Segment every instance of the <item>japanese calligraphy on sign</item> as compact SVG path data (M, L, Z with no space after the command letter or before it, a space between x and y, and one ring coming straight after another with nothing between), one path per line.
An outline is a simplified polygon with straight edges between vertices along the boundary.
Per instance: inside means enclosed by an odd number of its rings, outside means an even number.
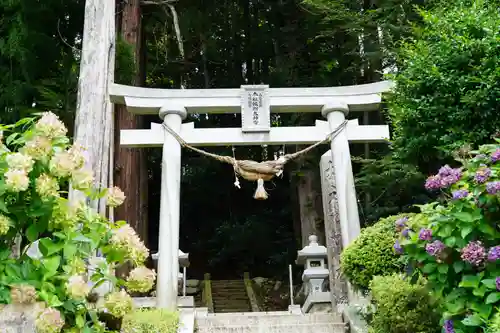
M241 86L241 102L242 124L242 132L270 132L270 106L268 94L268 85L257 85L255 86Z

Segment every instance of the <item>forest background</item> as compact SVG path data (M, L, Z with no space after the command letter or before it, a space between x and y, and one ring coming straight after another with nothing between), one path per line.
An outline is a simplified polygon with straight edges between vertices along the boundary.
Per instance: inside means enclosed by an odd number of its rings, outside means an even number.
M481 6L482 1L342 0L141 0L116 0L117 47L115 79L117 83L157 88L237 88L243 84L268 84L272 87L313 87L351 85L394 79L398 85L394 93L387 95L383 111L367 114L352 112L348 118L358 118L362 124L390 124L392 135L390 144L351 145L361 221L365 226L392 214L413 210L413 205L432 200L421 184L441 164L453 163L453 155L457 150L487 142L498 132L499 72L491 58L500 58L500 46L482 38L474 6ZM180 249L189 253L192 264L189 274L198 277L209 271L216 278L228 278L250 270L254 275L281 277L310 233L315 233L323 240L324 232L318 159L327 150L326 146L287 168L284 177L269 185L270 199L263 202L252 199L253 184L244 183L241 190L234 188L232 170L226 166L187 151L183 152ZM59 115L70 129L74 126L84 6L84 0L0 0L0 123L11 123L35 111L51 110ZM127 194L128 200L116 213L116 219L126 219L138 231L151 249L157 249L161 149L123 149L116 146L114 180ZM134 117L118 105L115 109L115 129L149 128L151 122L160 122L159 117ZM237 127L241 123L238 115L189 116L200 127ZM237 158L267 159L283 148L288 152L302 147L290 146L282 147L236 147ZM311 125L320 114L292 114L273 117L273 126ZM449 6L465 8L463 17L427 23L425 11L444 12ZM455 34L467 39L463 46L466 57L455 49L449 40ZM222 154L232 154L230 146L210 149ZM472 92L458 96L457 91Z

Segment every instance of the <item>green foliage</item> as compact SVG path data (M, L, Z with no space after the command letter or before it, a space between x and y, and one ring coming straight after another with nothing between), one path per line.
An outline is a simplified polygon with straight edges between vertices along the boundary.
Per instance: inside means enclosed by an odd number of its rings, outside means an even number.
M478 151L473 151L469 157L459 160L464 166L460 169L453 169L448 166L441 168L438 174L429 178L425 184L428 189L442 189L447 198L442 203L434 202L421 207L421 213L415 216L408 226L411 230L407 237L401 237L400 243L403 247L407 259L419 274L426 276L435 294L444 300L445 306L444 319L452 321L457 332L476 332L489 322L500 306L500 231L498 225L500 214L500 203L499 199L500 187L500 139L497 143L481 146Z
M453 151L467 143L477 145L486 143L500 128L500 119L498 115L498 100L500 100L500 70L500 48L499 37L500 13L497 6L488 0L455 1L450 5L437 8L430 12L426 11L420 12L425 23L423 28L416 29L414 39L406 42L399 50L398 71L392 78L397 85L389 101L389 115L394 126L394 147L396 155L406 162L418 166L424 172L432 171L439 165L439 161L449 157Z
M149 253L131 227L123 221L113 223L93 210L84 202L68 200L66 190L70 181L74 189L81 191L91 201L105 196L109 206L115 207L123 203L124 195L119 189L94 188L91 170L85 169L85 158L82 148L70 144L65 126L53 113L47 112L39 118L25 118L13 125L0 125L0 129L6 134L5 143L0 141L0 303L28 304L37 301L45 302L46 308L36 321L37 332L59 332L63 329L79 329L89 333L105 331L103 325L99 320L101 313L106 312L120 320L126 310L132 307L132 299L125 291L108 293L102 306L96 304L95 289L106 282L112 288L125 286L132 291L131 286L137 285L153 287L155 274L144 267L138 267L131 272L126 282L115 277L114 270L118 265L128 262L142 266ZM22 247L22 253L13 252L18 242ZM106 258L94 258L96 252L102 252Z
M409 281L404 279L403 275L396 274L385 276L375 276L370 285L372 300L376 308L370 322L373 333L406 333L410 332L431 333L437 333L441 331L439 324L440 315L437 301L433 299L423 280L418 280L414 285Z
M177 332L179 319L177 313L172 313L162 309L144 309L134 311L125 316L123 320L122 329L122 333L173 333Z
M360 191L358 195L361 199L364 194L369 194L371 199L369 203L369 207L363 211L366 223L372 223L382 218L400 213L415 211L414 204L421 204L429 201L429 196L421 184L425 178L423 174L413 165L406 164L399 161L391 155L388 155L378 160L362 160L362 168L356 179L356 189Z
M395 253L393 247L397 236L395 226L396 221L408 215L398 215L382 219L372 226L365 228L354 242L349 245L341 254L341 268L343 273L354 287L364 291L368 290L370 283L374 276L390 274L396 272L400 272L402 267L398 257Z
M135 77L136 77L138 68L136 62L135 50L134 46L129 43L120 35L117 38L116 50L115 59L115 82L120 84L129 85L133 85Z
M500 313L497 313L489 323L487 333L496 333L500 332Z

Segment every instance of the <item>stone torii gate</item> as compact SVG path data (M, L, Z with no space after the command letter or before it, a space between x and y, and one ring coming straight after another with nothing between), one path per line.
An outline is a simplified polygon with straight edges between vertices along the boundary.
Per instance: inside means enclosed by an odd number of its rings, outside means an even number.
M376 111L379 107L382 93L388 91L392 85L389 81L353 86L321 88L270 88L264 85L243 86L239 89L153 89L113 84L110 88L110 98L113 103L126 105L129 112L142 115L159 114L160 118L189 144L195 146L260 145L311 144L322 140L342 123L349 111ZM178 261L180 209L181 145L159 124L151 124L151 129L121 130L121 145L128 147L163 147L162 160L157 288L157 307L174 310L177 305L179 265ZM357 120L351 120L343 130L330 142L337 191L343 246L348 244L361 232L350 156L349 143L383 142L389 138L389 130L387 125L359 125ZM195 128L193 123L182 123L188 113L194 114L211 113L242 113L242 128ZM288 127L271 127L270 113L320 112L328 121L317 120L314 126Z

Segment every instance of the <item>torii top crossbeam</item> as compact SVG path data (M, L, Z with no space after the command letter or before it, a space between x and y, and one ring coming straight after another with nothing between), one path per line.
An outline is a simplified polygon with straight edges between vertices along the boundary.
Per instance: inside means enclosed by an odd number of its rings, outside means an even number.
M110 96L113 103L126 105L129 111L136 114L158 114L158 110L167 104L183 105L189 113L241 113L241 89L164 89L144 88L114 84L110 88ZM268 94L271 112L275 113L298 112L320 112L322 107L329 101L333 99L339 99L348 104L350 111L372 111L377 110L381 99L381 93L389 91L392 86L391 81L382 81L380 82L360 85L318 88L268 88Z
M350 111L378 111L382 93L388 91L392 86L390 80L363 85L319 88L270 88L264 85L254 86L243 86L239 89L163 89L145 88L113 84L110 88L110 98L113 103L125 104L130 112L137 114L157 114L164 107L182 108L188 113L196 114L203 113L242 113L242 127L234 128L195 129L193 123L182 124L180 133L187 143L194 146L281 144L307 144L323 140L330 130L327 122L318 120L314 126L290 127L270 127L270 113L300 112L320 112L324 106L333 102L340 102L347 105ZM121 130L121 146L132 147L158 147L163 145L164 131L159 125L153 124L150 130ZM379 142L387 140L389 133L388 125L360 126L356 120L351 120L346 128L348 141L353 142Z

